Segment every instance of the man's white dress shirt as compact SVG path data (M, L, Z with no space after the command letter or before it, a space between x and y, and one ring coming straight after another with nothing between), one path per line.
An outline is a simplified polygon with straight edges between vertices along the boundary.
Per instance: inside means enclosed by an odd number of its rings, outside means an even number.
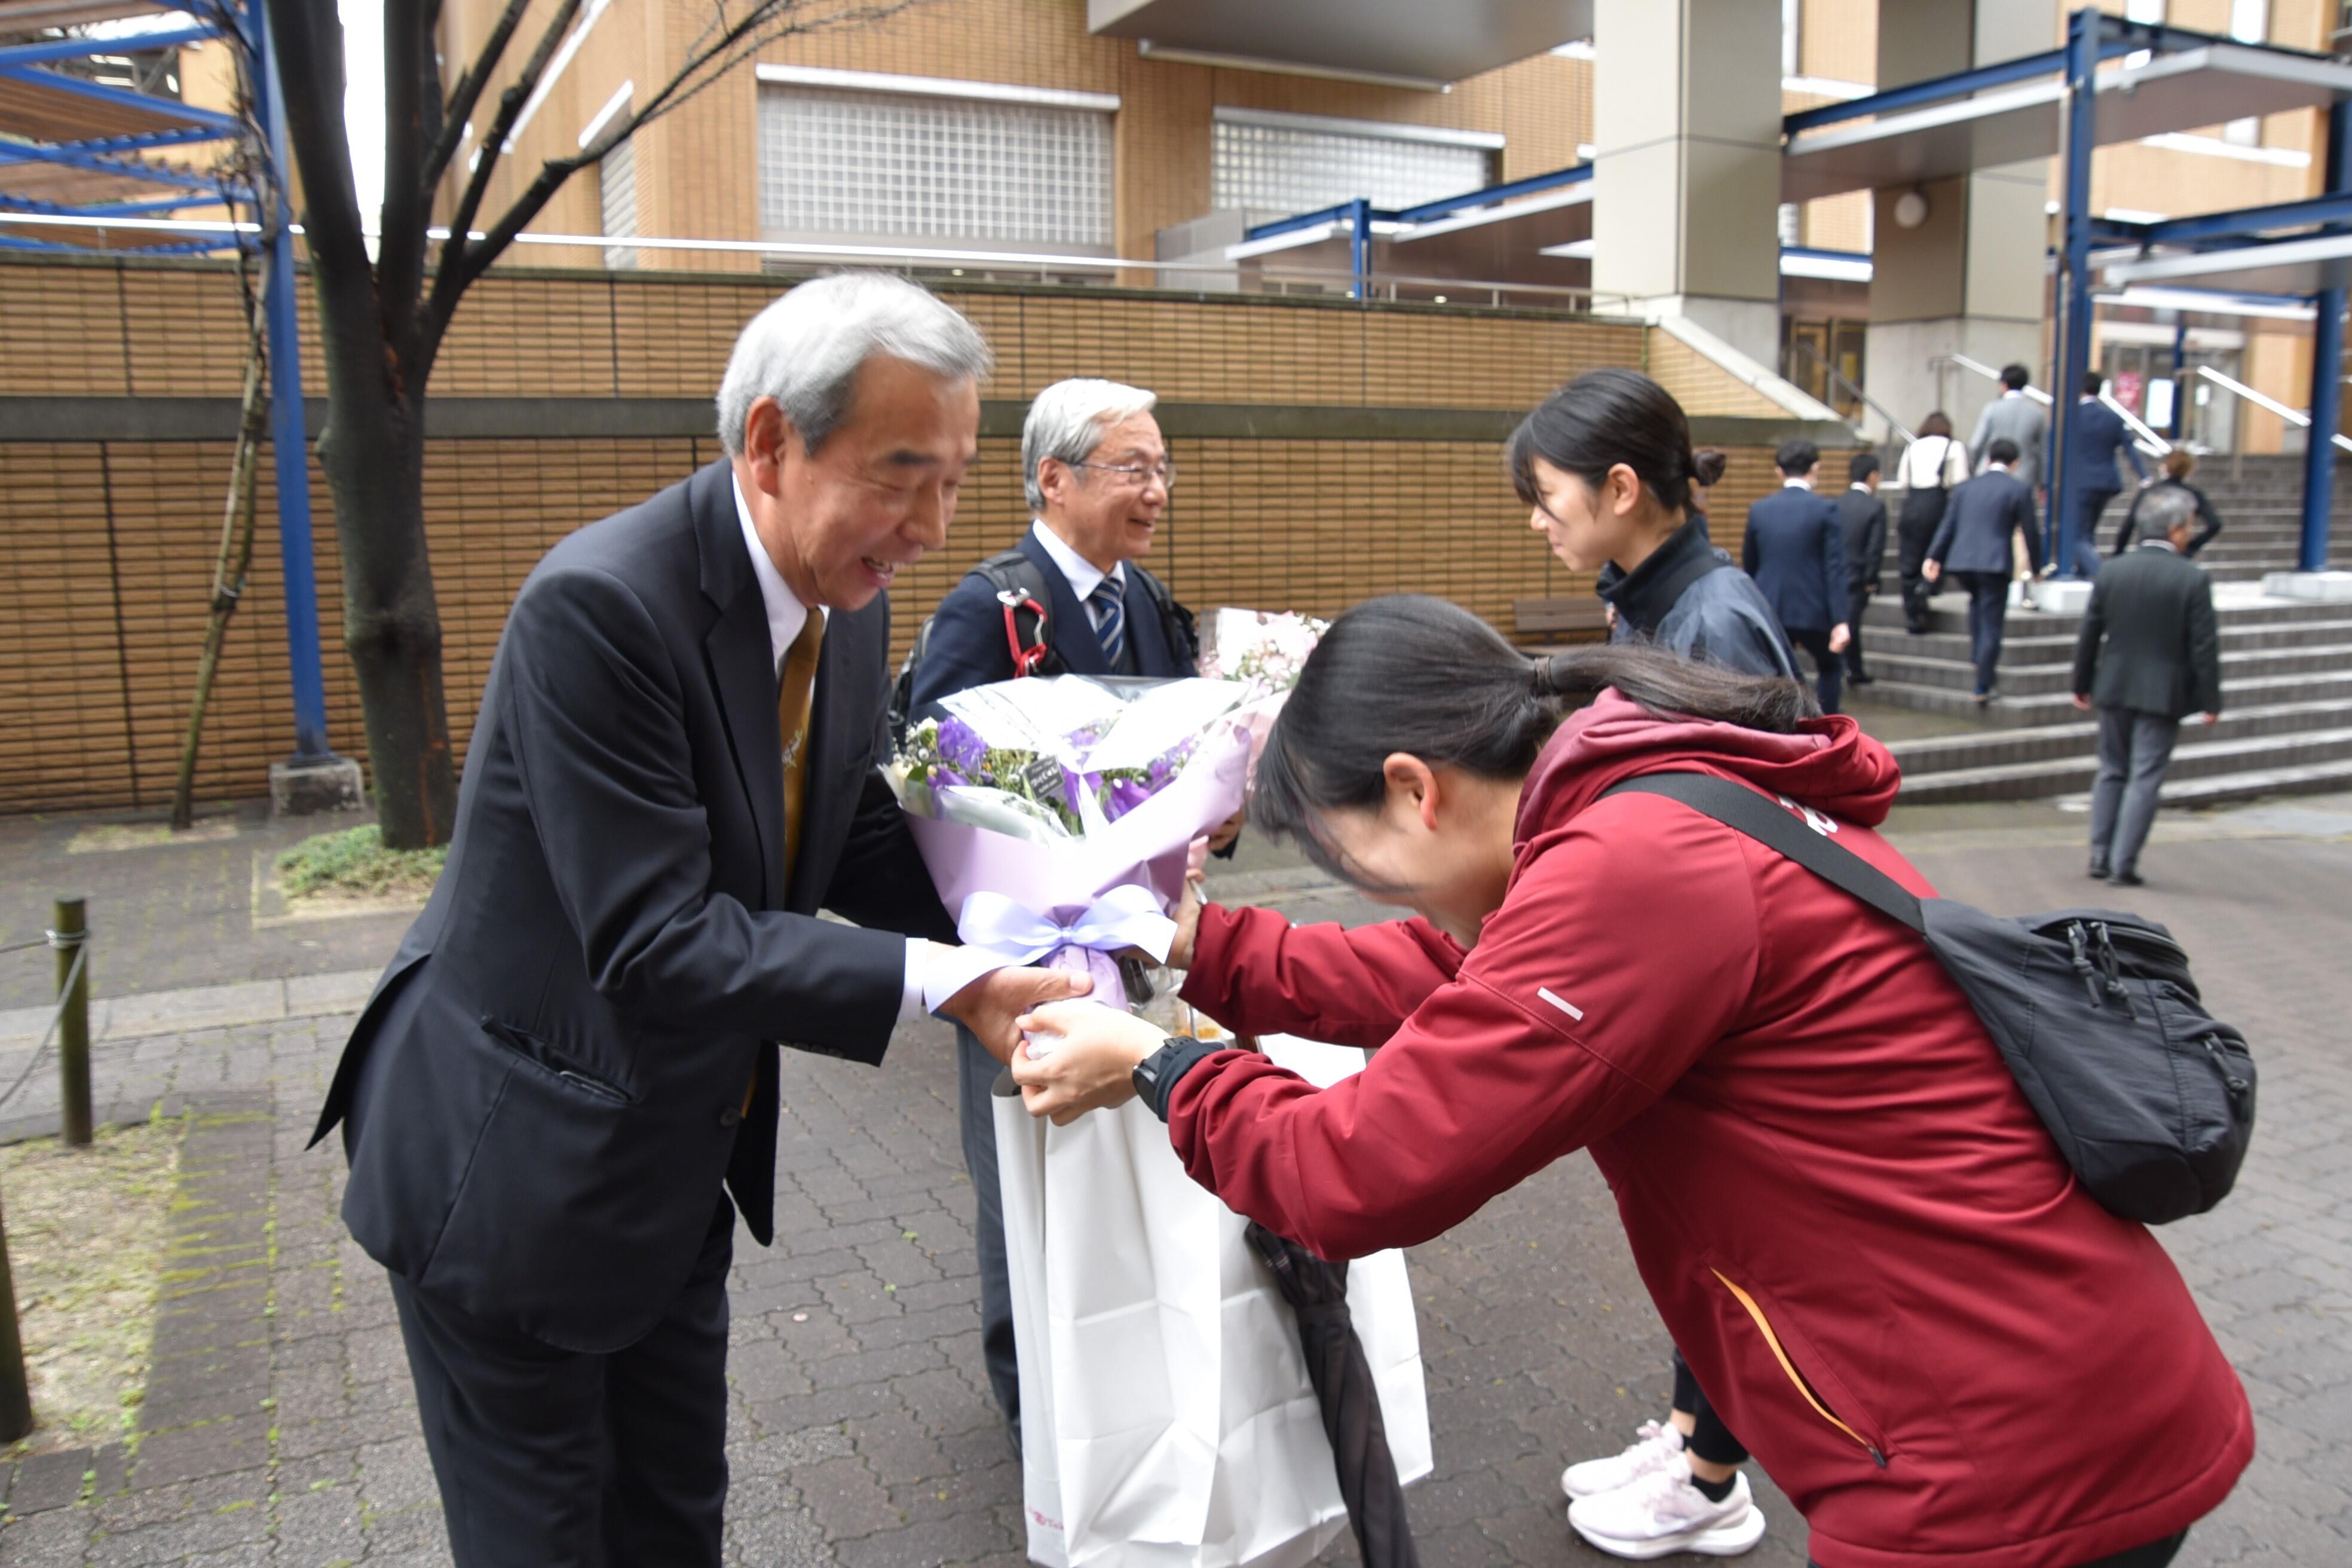
M1127 582L1123 563L1116 563L1108 574L1084 558L1040 519L1033 520L1033 535L1045 549L1085 607L1091 626L1099 633L1100 622L1097 607L1089 598L1107 575L1118 584L1122 597Z

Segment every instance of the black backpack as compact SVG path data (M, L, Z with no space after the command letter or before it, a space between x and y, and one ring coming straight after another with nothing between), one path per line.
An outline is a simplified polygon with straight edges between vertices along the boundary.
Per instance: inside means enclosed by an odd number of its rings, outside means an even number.
M2118 1216L2154 1226L2210 1209L2230 1192L2250 1143L2255 1115L2255 1070L2244 1037L2205 1012L2184 952L2163 926L2127 912L2077 909L2004 920L1955 900L1917 898L1874 867L1755 789L1712 775L1668 772L1624 781L1605 793L1642 792L1670 797L1769 847L1849 894L1920 933L1984 1024L2016 1080L2087 1192Z
M971 572L985 579L1006 611L1006 637L1014 665L1014 678L1066 674L1066 665L1045 639L1045 608L1052 595L1043 569L1019 549L1002 552L977 563ZM1145 589L1158 610L1168 645L1179 662L1197 667L1199 642L1194 614L1174 600L1164 584L1139 564L1127 563ZM893 685L887 712L894 741L902 742L910 722L916 672L928 649L936 617L927 617L919 629Z

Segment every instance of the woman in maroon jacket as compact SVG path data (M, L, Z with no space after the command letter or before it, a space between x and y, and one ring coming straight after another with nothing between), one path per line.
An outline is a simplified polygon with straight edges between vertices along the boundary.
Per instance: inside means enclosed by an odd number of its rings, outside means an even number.
M1186 997L1231 1027L1381 1047L1361 1073L1321 1091L1252 1053L1160 1038L1136 1018L1087 1004L1060 1004L1026 1022L1059 1048L1013 1064L1034 1111L1063 1119L1145 1089L1191 1173L1237 1210L1334 1259L1430 1239L1559 1156L1588 1147L1613 1190L1639 1269L1668 1329L1727 1418L1806 1516L1822 1568L2049 1568L2167 1563L2187 1527L2224 1498L2253 1450L2248 1403L2167 1254L2142 1226L2111 1215L2078 1187L1961 994L1914 934L1728 827L1657 795L1602 795L1616 782L1659 770L1708 772L1758 787L1921 895L1932 889L1876 833L1899 782L1895 762L1844 717L1817 718L1801 688L1616 647L1581 649L1532 664L1472 615L1433 599L1398 596L1360 605L1326 634L1269 738L1254 810L1350 882L1415 917L1348 931L1244 908L1188 910Z

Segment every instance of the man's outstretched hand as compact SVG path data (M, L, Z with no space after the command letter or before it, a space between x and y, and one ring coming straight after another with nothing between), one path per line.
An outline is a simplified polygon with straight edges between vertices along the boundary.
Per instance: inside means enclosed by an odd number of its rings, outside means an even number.
M1092 979L1086 974L1030 967L997 969L971 983L940 1005L939 1011L964 1025L1000 1064L1009 1062L1023 1036L1013 1021L1045 1003L1082 996L1092 989Z

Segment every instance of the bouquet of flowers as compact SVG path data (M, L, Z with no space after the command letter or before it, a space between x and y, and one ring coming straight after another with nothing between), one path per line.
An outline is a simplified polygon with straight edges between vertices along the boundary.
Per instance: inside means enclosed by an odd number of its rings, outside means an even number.
M1165 958L1192 841L1238 809L1245 785L1248 738L1232 717L1249 691L1234 680L1154 680L1065 676L1020 679L971 689L941 700L940 712L913 726L887 772L934 883L963 941L955 984L996 967L1037 963L1091 973L1097 1000L1122 1005L1126 990L1113 955L1132 947Z

